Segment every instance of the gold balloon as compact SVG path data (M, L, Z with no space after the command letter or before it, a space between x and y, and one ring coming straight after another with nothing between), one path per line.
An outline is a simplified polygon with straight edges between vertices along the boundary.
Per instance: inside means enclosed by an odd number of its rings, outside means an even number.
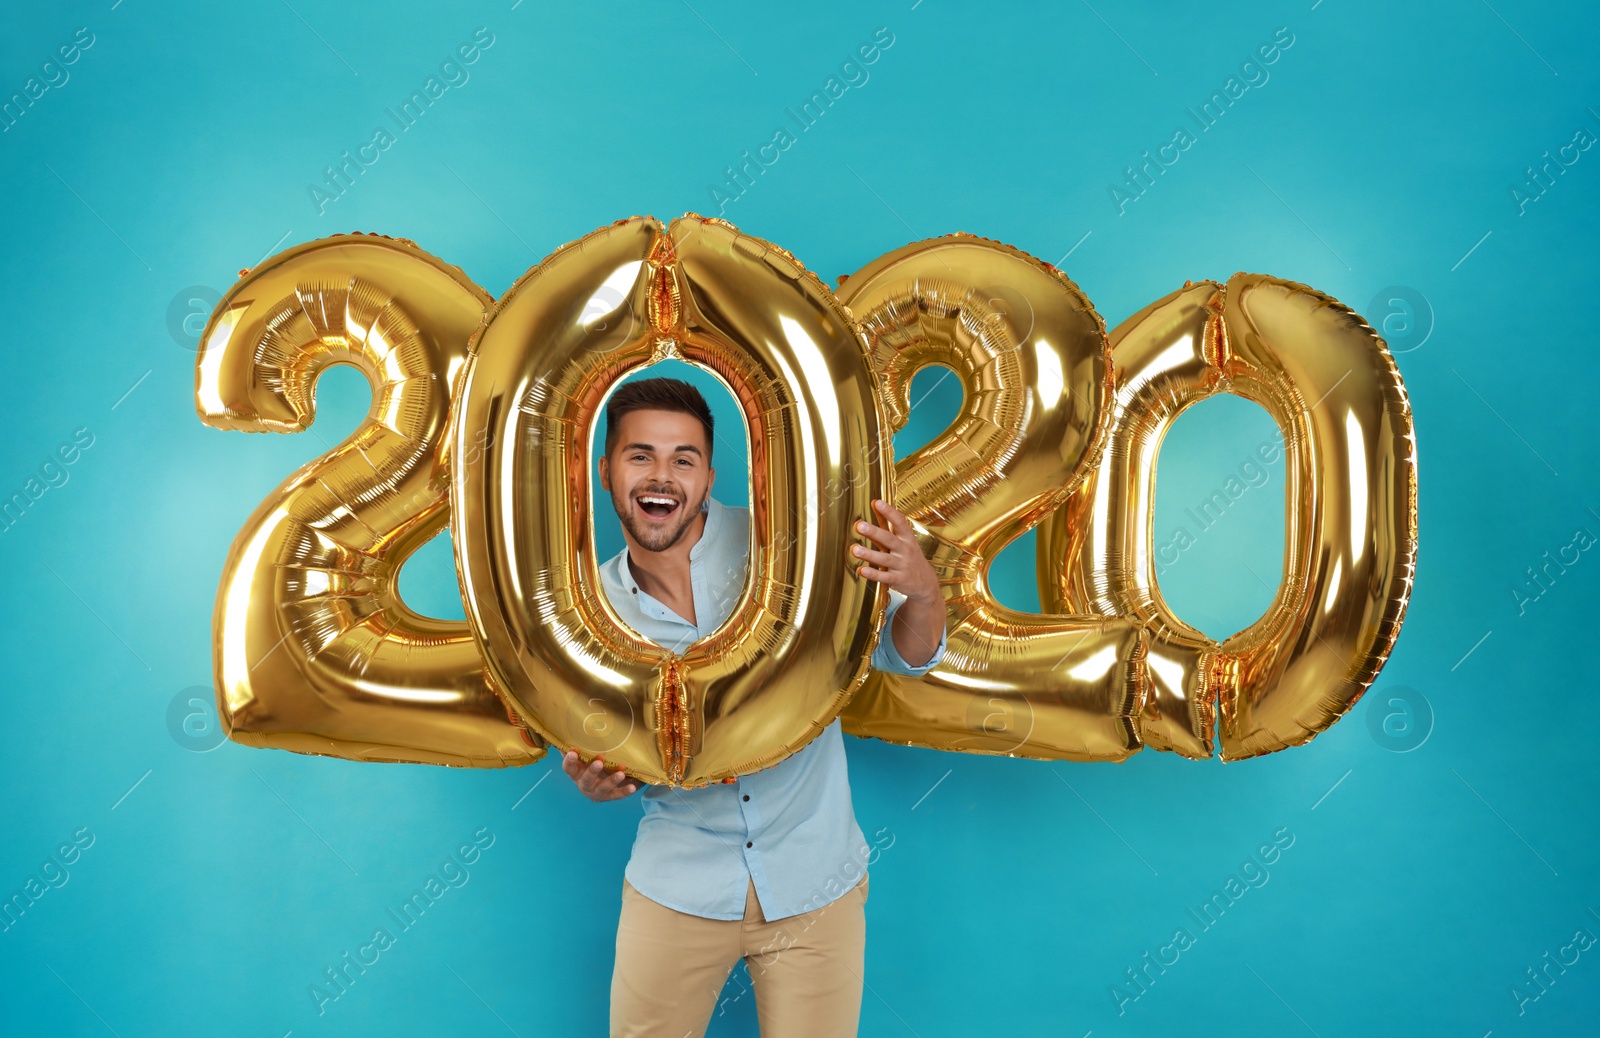
M963 234L909 245L879 258L845 281L838 295L860 318L884 389L890 424L900 429L909 417L912 375L927 364L946 365L962 383L962 412L943 434L896 465L896 495L941 578L948 612L947 651L940 665L921 678L875 672L844 712L845 731L898 743L952 750L1050 759L1121 760L1141 747L1134 719L1142 704L1144 649L1138 623L1115 616L1030 615L1000 606L989 591L985 573L1003 547L1057 509L1091 472L1106 430L1112 366L1102 320L1078 287L1053 268L1008 246Z
M458 518L456 545L469 613L491 668L530 726L560 749L606 760L645 782L695 787L770 766L806 744L829 724L865 676L887 600L881 586L858 577L848 563L854 523L888 487L887 463L875 450L885 435L876 382L849 314L790 254L719 221L686 215L665 228L651 218L627 219L562 248L518 281L501 299L476 342L456 421L452 502ZM743 411L750 437L751 560L743 602L717 631L678 655L640 637L619 620L601 591L591 518L591 433L609 389L628 371L671 356L704 367L725 383ZM846 466L859 473L838 500L824 500L828 487L841 485ZM465 457L465 445L479 439L486 447L476 459Z
M502 767L540 759L548 740L652 782L695 787L773 765L841 716L850 733L957 751L1072 760L1122 760L1145 745L1198 759L1213 756L1218 713L1225 761L1300 745L1339 719L1375 679L1399 633L1415 572L1416 445L1407 393L1384 341L1353 312L1309 287L1257 274L1193 283L1140 311L1110 334L1082 291L1056 269L1007 246L963 234L914 244L874 260L833 295L786 252L718 221L687 216L670 224L627 219L556 251L496 302L462 273L402 239L346 234L290 248L241 276L207 322L197 363L196 403L203 421L221 428L297 433L312 423L316 376L332 362L356 365L374 384L372 414L349 439L289 477L240 530L225 565L213 626L220 715L236 742L351 758ZM626 372L671 356L712 370L739 401L750 430L752 553L742 606L711 636L675 655L629 631L600 592L590 513L590 435L607 393ZM1287 536L1283 584L1263 618L1220 644L1175 618L1157 589L1152 542L1156 458L1167 427L1186 406L1221 391L1258 401L1285 432ZM923 679L867 672L886 604L883 589L853 572L853 522L892 487L941 577L950 617L946 658ZM453 509L466 624L424 618L407 609L393 588L400 565L448 522ZM948 365L964 389L962 413L945 433L889 471L890 434L908 420L912 375L927 364ZM1005 545L1037 524L1041 615L1005 609L988 592L986 569Z
M213 621L214 659L220 717L231 738L244 744L355 759L487 767L525 764L544 755L543 745L515 720L491 684L468 624L423 617L406 608L393 583L404 560L449 522L447 448L454 384L465 364L470 337L494 301L460 271L402 240L352 233L291 247L245 273L220 301L204 330L196 377L196 407L203 421L218 428L294 433L312 424L316 378L330 364L347 363L361 370L373 385L371 413L345 442L300 468L256 509L235 539L224 567Z
M1360 317L1334 299L1307 286L1262 275L1239 273L1226 283L1192 282L1130 317L1110 335L1116 378L1109 441L1093 477L1042 525L1038 542L1039 582L1045 607L1132 618L1147 629L1150 691L1138 722L1148 745L1197 758L1213 755L1211 704L1220 705L1223 760L1243 759L1304 743L1339 719L1374 680L1397 637L1413 582L1417 542L1415 441L1408 397L1386 344ZM1152 545L1156 463L1162 437L1183 408L1221 391L1235 393L1263 406L1283 430L1286 456L1286 542L1283 581L1271 606L1259 620L1220 644L1180 621L1166 605L1157 586Z

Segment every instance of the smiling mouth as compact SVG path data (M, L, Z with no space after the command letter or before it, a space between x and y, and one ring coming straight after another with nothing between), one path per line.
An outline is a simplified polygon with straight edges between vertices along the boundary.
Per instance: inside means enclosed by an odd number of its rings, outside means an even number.
M680 508L680 502L672 497L656 494L640 494L634 499L639 510L652 520L659 521L667 519L674 515Z

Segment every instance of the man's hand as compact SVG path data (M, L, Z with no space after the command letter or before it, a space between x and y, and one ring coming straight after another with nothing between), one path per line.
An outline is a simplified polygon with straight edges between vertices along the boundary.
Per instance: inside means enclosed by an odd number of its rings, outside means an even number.
M576 752L568 751L562 758L562 768L566 775L572 779L582 793L592 801L603 802L625 798L638 790L639 783L629 779L622 769L607 773L602 758L598 757L585 767Z
M880 582L905 595L906 599L897 612L892 633L895 647L906 662L913 666L921 666L931 659L945 628L945 606L937 575L923 553L908 519L885 501L875 499L874 506L886 525L882 527L863 521L857 521L856 530L875 544L875 549L855 544L852 549L854 557L865 560L858 569L860 576Z
M860 545L853 547L855 557L865 560L858 570L861 576L883 583L905 595L908 599L930 603L943 602L936 574L924 555L907 518L883 500L874 500L874 508L883 518L885 526L881 527L860 520L855 529L875 544L878 550Z

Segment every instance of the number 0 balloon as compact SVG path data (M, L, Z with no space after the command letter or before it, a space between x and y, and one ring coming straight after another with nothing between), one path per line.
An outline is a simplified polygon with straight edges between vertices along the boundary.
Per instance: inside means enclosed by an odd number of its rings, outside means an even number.
M1208 281L1189 284L1130 317L1110 336L1117 378L1109 442L1094 474L1067 506L1045 522L1038 544L1041 598L1052 606L1138 620L1150 640L1149 683L1140 726L1149 744L1196 758L1212 755L1212 703L1221 709L1223 759L1240 759L1301 744L1339 719L1374 680L1398 635L1414 577L1417 534L1415 442L1408 397L1383 340L1347 307L1305 285L1241 272L1224 285ZM1182 409L1218 392L1233 392L1262 404L1283 431L1286 457L1286 541L1283 584L1264 616L1220 645L1182 622L1166 605L1157 587L1152 547L1156 460L1163 435Z
M876 383L847 310L787 253L720 222L685 216L666 229L648 218L623 221L556 253L511 288L478 338L457 421L458 448L480 429L488 446L475 461L458 460L453 494L466 599L491 667L532 727L558 746L605 758L647 782L700 785L767 767L804 745L831 722L865 675L884 606L880 585L856 577L846 564L854 521L885 493L887 474L880 461L834 502L823 497L847 463L861 464L883 439ZM744 412L750 435L752 536L748 594L723 627L679 656L647 641L620 623L602 595L591 533L590 435L607 391L625 371L672 356L709 368L729 387Z

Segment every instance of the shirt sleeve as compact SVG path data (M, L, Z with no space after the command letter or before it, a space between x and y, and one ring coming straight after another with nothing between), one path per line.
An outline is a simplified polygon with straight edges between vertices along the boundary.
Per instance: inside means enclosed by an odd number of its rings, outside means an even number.
M941 661L946 649L946 630L941 629L940 639L933 654L926 663L920 666L912 666L905 661L894 644L893 633L894 619L905 598L903 594L891 588L889 592L891 599L871 662L872 668L890 673L912 676L920 676L932 669Z

